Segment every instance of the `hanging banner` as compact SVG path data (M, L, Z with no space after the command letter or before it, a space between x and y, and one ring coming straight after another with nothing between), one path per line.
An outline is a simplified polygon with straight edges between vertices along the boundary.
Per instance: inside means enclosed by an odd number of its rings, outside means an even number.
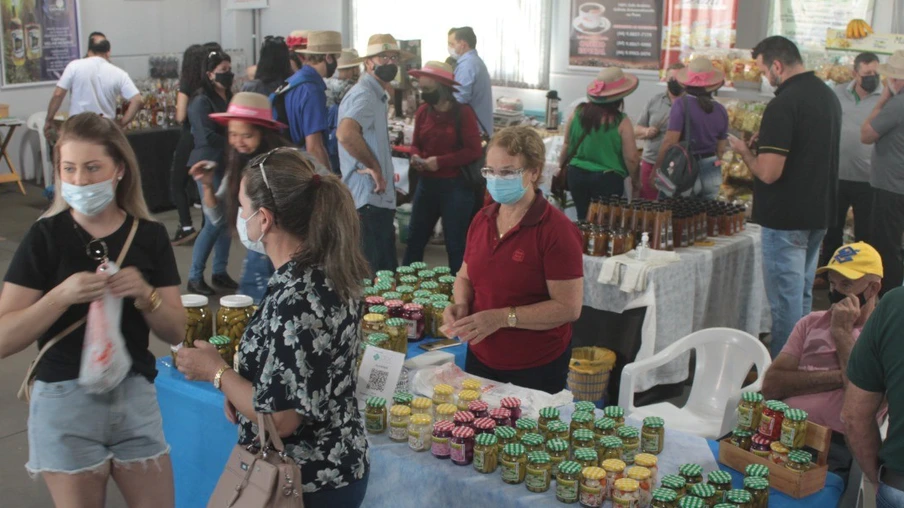
M673 63L680 61L683 52L713 48L725 49L734 48L736 41L738 0L667 0L665 26L663 32L663 47L661 68L665 69Z
M661 25L663 0L599 0L595 2L587 2L583 0L571 0L569 65L573 67L604 67L615 66L627 69L658 69L661 38Z
M850 20L855 19L872 20L874 0L772 0L768 31L769 35L781 35L792 40L802 49L822 51L827 42L827 29L844 29Z
M25 86L57 81L69 62L80 57L79 44L77 0L0 0L0 21L2 21L2 36L0 42L2 46L3 86Z

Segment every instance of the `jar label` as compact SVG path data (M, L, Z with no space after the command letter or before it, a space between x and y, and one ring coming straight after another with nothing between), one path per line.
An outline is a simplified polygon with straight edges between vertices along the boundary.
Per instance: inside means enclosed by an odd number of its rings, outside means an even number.
M580 503L585 506L594 507L601 507L604 499L603 489L600 487L588 487L582 484L580 488Z
M450 445L450 441L448 438L444 438L432 437L432 446L431 448L433 455L438 456L445 457L450 456L451 452L451 447L455 445Z
M465 453L465 448L463 444L459 443L452 442L450 446L450 452L452 461L463 462L466 460Z
M794 446L797 434L798 434L794 424L793 424L783 426L783 427L780 439L780 443L789 449L794 449L799 447Z
M595 247L596 239L595 241L595 236L591 234L589 238L587 250L588 255L592 255L594 251Z
M407 320L407 339L410 341L414 341L418 339L418 335L417 331L418 325L417 321Z
M750 407L744 407L740 406L738 409L738 426L747 429L751 428L753 424L753 420L754 408Z
M394 423L390 425L390 439L397 441L405 441L408 436L407 425L403 424L396 424Z
M535 489L541 491L548 490L550 482L549 471L544 469L540 469L528 467L525 481L528 489Z
M612 499L613 506L625 507L629 508L633 508L637 506L637 499L629 494L630 495L624 496L613 496Z
M365 426L367 431L373 433L379 433L385 431L385 426L382 413L378 414L365 413Z
M642 448L644 452L649 453L657 454L662 451L661 446L660 437L659 433L654 431L655 432L647 432L643 433L642 438Z
M774 418L770 415L764 413L761 418L759 429L759 433L765 436L769 437L773 435L774 427Z
M564 502L575 502L578 498L577 482L573 480L567 480L557 479L556 490L556 495L558 499Z
M486 451L474 449L473 464L475 469L482 472L484 472Z
M565 460L565 456L551 456L551 473L552 477L556 477L558 474L558 468L561 463Z
M501 474L503 482L510 483L520 483L520 472L521 464L518 462L514 462L503 460L500 462L502 470Z
M639 452L638 447L636 445L632 447L624 447L622 454L622 459L625 463L630 464L634 464L636 454Z
M425 449L424 443L421 432L409 430L408 439L409 447L414 450L420 451Z

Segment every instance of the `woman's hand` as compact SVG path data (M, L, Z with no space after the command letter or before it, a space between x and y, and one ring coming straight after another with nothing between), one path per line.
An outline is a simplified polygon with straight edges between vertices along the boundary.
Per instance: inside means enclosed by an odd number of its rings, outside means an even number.
M204 186L209 187L213 187L214 176L213 171L206 168L211 164L214 164L210 161L199 161L190 168L189 173L193 178Z
M183 373L188 380L213 382L215 376L219 369L225 365L227 365L218 352L216 347L205 341L195 341L194 347L188 348L186 347L179 350L177 366L179 371Z
M652 139L658 136L659 132L660 132L658 128L654 127L647 127L644 134L644 139Z
M224 414L226 418L230 423L234 424L238 424L237 414L235 406L230 402L228 398L224 398Z
M422 160L423 166L427 171L431 172L435 172L439 170L437 159L434 155L429 158Z
M506 310L496 309L477 313L463 318L453 322L451 326L455 333L462 341L474 344L478 344L491 334L506 326L508 313Z
M108 288L113 296L120 298L130 298L143 301L148 299L153 290L152 286L146 282L142 274L134 267L127 267L122 269L114 275L109 278Z
M451 328L455 322L468 316L470 310L468 305L464 304L453 304L455 305L450 305L444 310L443 319L447 326Z
M60 303L68 307L73 305L80 304L89 303L100 299L104 296L110 276L105 273L80 272L74 274L69 277L55 289Z

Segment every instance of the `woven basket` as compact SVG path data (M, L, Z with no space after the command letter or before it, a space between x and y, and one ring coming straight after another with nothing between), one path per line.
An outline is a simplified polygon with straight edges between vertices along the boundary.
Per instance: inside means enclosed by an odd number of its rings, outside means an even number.
M616 356L613 351L599 347L581 347L573 349L569 367L569 371L567 380L568 388L573 392L574 400L599 401L603 396L607 389L610 373L616 363Z

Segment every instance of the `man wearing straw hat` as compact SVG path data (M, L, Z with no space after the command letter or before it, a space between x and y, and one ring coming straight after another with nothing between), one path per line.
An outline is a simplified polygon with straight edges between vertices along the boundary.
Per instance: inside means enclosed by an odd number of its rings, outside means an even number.
M329 133L328 114L326 103L326 85L323 80L332 76L337 68L339 56L342 52L341 33L333 31L314 31L309 33L306 48L294 50L302 59L304 65L276 91L272 100L276 119L288 125L290 137L293 143L302 147L326 167L330 167L329 157L324 143Z
M886 86L872 112L861 127L861 142L874 145L871 162L870 184L873 189L873 202L870 240L882 257L886 272L881 295L901 285L904 278L904 257L902 253L902 236L904 232L904 51L898 50L889 59L887 64L879 65L878 72L886 78Z
M332 167L334 173L340 174L340 165L338 147L338 141L336 137L336 132L338 125L338 113L339 105L350 89L356 84L360 77L360 65L358 52L352 48L343 50L338 62L336 74L326 80L329 135L327 142L327 149Z
M391 34L377 34L370 37L365 55L358 60L364 63L366 72L355 86L349 91L339 107L339 125L337 129L341 173L353 196L361 222L363 250L374 272L381 270L394 270L398 263L396 251L394 218L396 205L393 168L388 130L389 93L393 90L391 83L398 73L399 64L413 56L406 52L402 52L396 39Z

